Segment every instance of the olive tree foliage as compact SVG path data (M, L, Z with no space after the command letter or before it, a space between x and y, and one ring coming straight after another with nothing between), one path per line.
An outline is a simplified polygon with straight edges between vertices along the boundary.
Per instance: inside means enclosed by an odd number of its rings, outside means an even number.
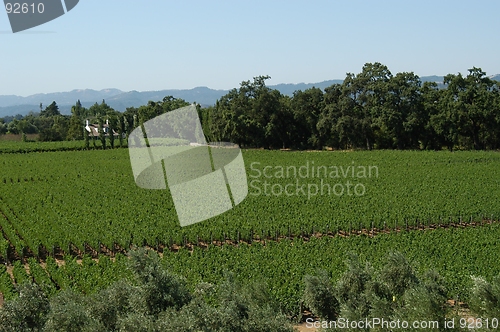
M99 292L88 297L86 303L88 310L89 318L100 326L106 331L114 331L119 329L121 318L128 313L133 311L131 300L134 295L137 291L137 287L133 286L129 281L122 280L115 283L109 287Z
M136 278L140 287L134 295L132 299L135 303L136 307L141 308L144 314L152 315L156 315L170 307L178 309L191 301L191 295L187 287L185 281L177 276L170 273L161 265L159 255L152 251L148 251L140 249L131 253L130 267Z
M157 253L143 249L130 252L129 267L134 277L132 280L122 280L94 294L84 296L69 289L63 290L49 299L37 285L27 284L20 286L20 296L6 303L0 310L0 332L49 331L76 331L91 332L114 331L126 332L203 331L259 332L263 331L292 332L293 328L287 317L280 312L279 307L272 298L266 286L261 284L245 285L239 283L233 275L229 274L219 286L205 283L198 284L194 292L189 292L184 279L173 274L164 267Z
M369 316L371 306L370 295L370 287L373 280L373 269L369 263L363 265L355 255L350 255L346 262L347 266L347 270L345 272L337 282L336 287L336 292L341 308L340 316L350 319L361 319Z
M71 290L64 290L51 299L50 304L50 311L47 317L47 321L44 327L43 331L65 332L90 331L99 331L99 323L91 318L90 314L86 309L85 298L81 295Z
M313 314L324 319L332 320L338 316L340 308L339 307L339 303L335 295L334 287L330 280L328 273L326 271L320 270L317 276L307 275L304 277L305 289L303 299L305 305L311 310Z
M427 331L440 331L445 330L443 322L447 318L451 317L448 307L446 306L447 294L443 279L434 271L428 271L419 276L400 252L388 253L385 264L378 270L368 263L362 263L356 255L350 255L346 263L348 268L335 283L329 279L328 275L324 272L315 277L307 276L304 297L304 302L312 311L315 315L329 321L336 321L340 318L351 321L363 321L375 318L384 319L388 321L406 321L410 322L420 320L441 322L436 329L427 328ZM380 330L380 326L368 327L354 329L353 331L367 331ZM324 330L335 330L331 325ZM412 330L411 326L400 331Z
M228 274L225 281L219 287L209 284L200 284L195 291L193 300L179 311L170 309L162 313L158 320L158 327L159 331L173 332L204 331L250 332L269 331L284 332L293 331L293 327L286 316L280 313L279 309L272 299L264 284L255 284L248 286L244 286L235 280L233 274Z
M481 317L500 317L500 275L497 275L490 283L481 277L472 277L473 283L471 300L470 306L473 312L477 314Z
M434 271L427 271L418 282L404 292L402 296L400 304L395 308L393 317L396 319L405 320L409 322L418 321L437 321L441 325L440 328L426 328L430 331L439 331L443 330L443 323L446 318L450 319L454 318L454 313L449 312L446 305L447 296L443 279ZM422 330L411 327L404 330L414 331ZM453 329L448 328L445 330L449 331Z
M0 311L0 332L8 332L41 331L46 321L48 313L50 309L49 305L49 301L41 289L37 285L31 284L24 284L19 287L19 297L4 304Z

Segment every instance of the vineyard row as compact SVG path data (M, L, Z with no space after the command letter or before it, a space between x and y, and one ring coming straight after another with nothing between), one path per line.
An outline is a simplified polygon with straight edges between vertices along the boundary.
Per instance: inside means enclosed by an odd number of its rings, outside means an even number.
M50 250L41 245L35 250L26 246L18 253L4 230L0 227L3 237L0 241L3 250L0 256L0 263L12 264L17 261L27 262L31 258L35 258L39 261L44 261L49 257L56 259L64 259L67 255L81 260L85 255L96 259L103 255L114 258L118 253L126 255L128 250L140 245L162 253L166 250L177 252L183 247L191 251L196 247L206 249L210 246L221 246L226 245L237 246L241 244L250 245L257 243L265 244L270 241L278 242L285 239L291 240L300 239L307 241L311 238L360 236L373 237L377 235L413 231L427 231L439 229L476 227L488 224L499 223L499 219L492 215L488 217L482 216L479 222L472 217L465 219L459 216L456 220L451 217L444 219L440 219L437 223L418 219L405 221L405 226L401 227L396 223L390 226L386 222L376 225L373 221L368 229L361 223L351 223L348 229L343 229L339 227L332 229L328 226L323 229L313 226L309 229L304 229L299 233L293 233L290 227L286 233L279 229L256 232L252 231L246 234L242 234L238 231L234 234L223 232L216 234L210 234L210 238L205 239L199 236L193 243L185 236L180 243L170 237L167 242L157 239L156 243L148 243L145 239L139 244L129 243L128 249L116 243L110 248L99 241L97 249L86 243L79 247L71 243L64 249L58 246L53 246Z

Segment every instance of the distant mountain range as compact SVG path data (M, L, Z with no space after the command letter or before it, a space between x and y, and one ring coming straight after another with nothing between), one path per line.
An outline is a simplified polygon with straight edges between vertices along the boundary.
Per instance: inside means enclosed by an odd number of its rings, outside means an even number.
M30 111L39 112L41 103L44 108L55 100L58 105L62 114L70 114L71 106L75 104L79 99L84 107L89 107L95 103L101 103L103 99L113 108L119 111L125 111L127 107L138 107L146 104L150 101L157 101L161 100L166 96L172 96L176 98L181 98L189 102L196 102L204 106L214 105L217 100L230 91L228 90L216 90L205 87L197 87L192 89L176 90L146 91L142 92L134 91L125 92L117 89L106 89L98 91L90 89L78 90L74 90L67 92L61 92L42 94L37 94L24 97L13 95L0 95L0 117L16 115L16 114L27 115ZM316 83L282 84L269 86L270 88L279 90L282 94L291 96L297 90L304 90L314 87L323 89L334 84L341 84L344 80L330 80ZM427 76L421 78L422 82L429 81L435 82L442 86L443 76ZM500 74L489 77L500 82Z

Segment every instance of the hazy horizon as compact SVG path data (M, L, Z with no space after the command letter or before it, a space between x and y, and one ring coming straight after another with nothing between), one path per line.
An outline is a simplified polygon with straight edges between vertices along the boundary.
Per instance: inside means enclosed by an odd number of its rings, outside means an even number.
M48 23L24 32L12 34L6 12L0 15L0 39L3 49L0 55L0 95L28 96L33 94L82 89L100 90L112 87L124 91L153 91L169 89L190 89L203 86L219 90L228 90L239 86L240 82L261 75L271 75L267 85L311 83L345 78L347 72L358 73L366 62L381 62L393 72L414 72L421 77L454 73L466 74L468 68L479 67L489 75L500 74L500 66L494 55L500 52L497 34L500 24L496 16L500 8L500 3L493 1L474 3L452 1L405 3L393 0L381 3L353 2L332 2L326 1L284 1L240 3L226 1L144 2L128 1L112 2L82 1L70 12Z

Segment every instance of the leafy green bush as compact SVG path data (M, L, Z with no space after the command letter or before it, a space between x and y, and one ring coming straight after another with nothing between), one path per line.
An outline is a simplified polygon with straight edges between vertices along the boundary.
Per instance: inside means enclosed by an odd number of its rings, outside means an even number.
M311 310L313 314L324 319L332 320L336 318L340 310L338 301L335 296L335 291L332 283L326 271L318 271L318 276L306 275L304 278L305 288L303 300L305 305Z
M490 283L481 277L472 277L474 284L471 293L472 293L470 306L473 311L479 315L483 317L500 317L500 275L497 275Z
M362 319L369 316L370 308L371 308L370 303L368 290L373 277L373 270L370 264L362 265L359 261L358 257L354 255L350 255L346 263L348 266L347 270L338 281L336 287L337 298L340 304L341 311L340 315L350 319Z
M50 300L50 312L48 315L46 324L44 330L58 332L69 332L90 331L93 329L89 329L91 318L87 311L86 312L84 297L81 295L70 290L63 290Z
M171 307L178 309L191 301L191 296L184 280L170 273L162 267L157 253L152 251L147 251L144 249L140 249L131 253L130 268L133 272L138 282L140 287L134 295L134 299L138 305L145 308L147 314L155 315Z
M315 313L323 318L327 316L318 314L319 310L314 307L318 303L322 306L320 311L333 312L338 312L338 317L328 318L330 321L339 318L348 319L352 321L362 321L376 319L383 319L388 322L395 321L405 322L424 321L439 321L439 327L427 327L427 331L440 331L445 329L443 323L450 313L446 305L447 294L443 279L434 271L428 271L421 276L417 276L412 267L401 253L394 252L388 254L385 265L377 271L368 263L362 264L356 256L351 255L347 261L347 269L337 282L333 290L327 292L328 278L324 273L315 279L310 277L306 282L306 294L334 294L339 303L330 299L331 307L326 302L320 302L326 295L315 297L307 303ZM381 326L375 326L361 329L365 331L378 330ZM413 326L409 326L402 329L392 329L399 331L413 330Z
M40 288L35 284L26 283L18 286L19 296L13 300L6 302L0 310L0 332L6 332L41 331L47 318L47 315L50 309L48 299Z
M193 293L189 292L183 279L172 274L162 266L157 253L142 249L130 253L129 267L135 278L133 283L126 279L117 282L109 287L94 294L85 296L68 289L59 292L49 300L38 286L30 284L24 284L19 287L20 296L0 309L0 332L7 331L71 331L85 332L118 331L126 332L203 331L259 332L264 331L289 332L294 331L287 317L282 314L265 286L261 284L246 286L237 283L232 275L228 274L226 280L218 287L205 283L200 284Z

